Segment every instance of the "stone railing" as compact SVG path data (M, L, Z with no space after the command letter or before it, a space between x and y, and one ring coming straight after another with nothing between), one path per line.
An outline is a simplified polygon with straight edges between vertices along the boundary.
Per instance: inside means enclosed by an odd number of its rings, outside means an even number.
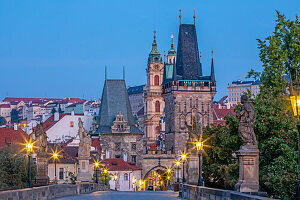
M79 184L75 184L77 185L69 184L60 184L38 187L24 189L4 191L0 192L0 199L3 200L49 200L54 199L59 197L70 196L79 194L90 193L94 191L103 190L104 190L102 185L98 185L94 183L83 183Z
M185 184L181 187L181 191L183 199L192 200L271 200L270 198L259 196L242 193L234 191L218 189L213 188L203 187L192 185Z

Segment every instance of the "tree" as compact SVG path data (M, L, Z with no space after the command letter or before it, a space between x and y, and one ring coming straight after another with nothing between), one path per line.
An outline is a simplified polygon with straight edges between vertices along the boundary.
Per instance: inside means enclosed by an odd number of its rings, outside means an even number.
M259 95L254 99L250 99L253 103L256 113L256 121L254 129L258 141L258 145L260 152L260 190L266 192L271 196L275 198L286 199L294 199L298 173L297 156L298 142L298 134L296 130L296 121L293 116L291 105L289 99L288 89L292 86L287 80L286 76L291 74L290 79L296 82L299 75L300 57L300 26L297 16L295 21L288 20L281 14L277 10L277 17L275 30L272 35L263 40L258 40L259 55L263 65L263 69L261 73L255 72L252 69L248 74L248 78L260 79L262 82ZM206 150L208 156L204 158L204 176L206 185L213 187L232 189L237 180L238 174L237 160L233 153L240 148L241 142L238 132L238 119L232 116L226 116L226 127L215 127L208 128L204 131L204 135L211 138L206 142L213 147Z
M20 121L20 119L18 111L16 109L12 109L11 114L11 120L12 124L17 123L21 122Z
M0 117L0 126L5 125L6 125L7 122L5 118L1 116Z
M23 188L26 186L27 178L27 158L25 154L21 154L17 152L16 148L7 146L6 147L2 147L0 150L0 164L1 162L0 169L0 190L17 189ZM31 169L31 175L33 181L34 179L36 174L36 170L32 162L31 164L32 168Z

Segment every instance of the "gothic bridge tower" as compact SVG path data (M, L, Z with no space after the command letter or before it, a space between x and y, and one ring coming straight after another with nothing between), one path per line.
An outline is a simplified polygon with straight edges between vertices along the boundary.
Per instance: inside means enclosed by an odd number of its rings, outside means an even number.
M164 103L161 91L162 91L163 71L163 64L161 54L157 47L155 31L154 32L154 39L152 45L152 49L150 53L148 58L148 62L146 71L147 75L147 83L144 89L145 114L144 129L145 134L148 141L155 141L160 133L159 121L163 115Z
M162 89L162 93L165 103L165 115L166 149L171 150L176 154L185 150L185 145L188 138L188 132L186 124L191 125L193 117L202 127L210 125L213 121L213 111L212 107L213 99L216 93L216 84L214 70L213 59L211 66L211 72L210 76L203 76L202 71L202 65L200 61L195 24L181 24L179 30L179 34L177 52L177 59L175 58L176 63L173 65L165 65L165 71Z

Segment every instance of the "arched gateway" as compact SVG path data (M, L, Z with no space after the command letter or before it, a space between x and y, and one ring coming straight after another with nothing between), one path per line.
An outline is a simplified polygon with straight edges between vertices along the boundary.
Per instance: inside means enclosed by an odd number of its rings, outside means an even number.
M174 165L176 155L174 154L151 154L151 151L147 154L143 155L143 172L142 176L144 181L145 181L145 189L148 190L165 190L167 186L177 179L176 174L174 169L170 174L167 173L167 169L173 167Z

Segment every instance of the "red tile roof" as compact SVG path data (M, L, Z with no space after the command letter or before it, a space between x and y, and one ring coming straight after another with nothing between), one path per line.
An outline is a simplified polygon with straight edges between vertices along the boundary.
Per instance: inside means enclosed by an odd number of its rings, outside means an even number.
M142 170L141 168L137 167L134 163L130 162L125 162L123 159L119 158L116 158L112 159L106 159L102 160L108 165L108 171L129 171Z
M23 101L25 103L30 103L28 102L37 103L45 103L49 101L57 102L62 103L75 103L82 102L86 101L84 99L76 98L63 98L65 99L57 98L31 98L13 97L7 97L2 101L7 102L11 102L16 101L18 102Z
M25 142L25 139L28 139L28 134L21 129L19 127L17 131L13 130L15 129L11 127L1 127L0 130L0 147L2 147L6 145L7 144L21 144Z
M230 109L226 108L218 108L218 105L214 104L213 121L214 123L222 125L226 125L225 124L226 121L224 120L225 116L230 115L235 115L234 108L235 107L228 108Z
M101 152L101 149L100 142L99 138L91 138L92 142L91 146L92 146L99 152Z

